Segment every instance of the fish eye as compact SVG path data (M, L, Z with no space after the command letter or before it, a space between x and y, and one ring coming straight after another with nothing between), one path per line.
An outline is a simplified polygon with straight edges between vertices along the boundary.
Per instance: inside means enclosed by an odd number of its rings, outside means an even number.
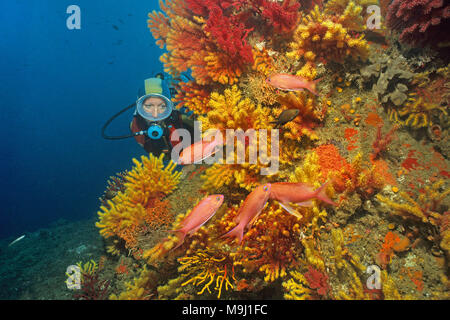
M217 196L216 200L219 201L221 200L221 197L219 196Z
M264 186L263 189L264 191L268 191L268 186Z

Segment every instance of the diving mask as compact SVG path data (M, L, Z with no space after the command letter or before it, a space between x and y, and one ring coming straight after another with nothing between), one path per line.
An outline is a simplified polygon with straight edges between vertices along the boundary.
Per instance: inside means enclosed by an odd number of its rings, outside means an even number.
M171 115L173 109L173 105L172 101L163 95L154 93L150 94L148 94L143 96L138 99L136 103L137 113L143 118L149 121L159 121L163 120L167 118ZM145 100L152 97L157 97L161 99L165 102L165 109L155 117L155 116L145 110L144 105Z

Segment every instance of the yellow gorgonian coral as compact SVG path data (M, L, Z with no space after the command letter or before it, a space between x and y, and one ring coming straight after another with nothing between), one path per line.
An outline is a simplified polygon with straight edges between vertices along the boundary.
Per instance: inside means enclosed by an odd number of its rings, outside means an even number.
M337 17L337 22L341 24L346 28L355 31L363 31L366 27L364 23L364 16L365 10L368 5L374 4L378 4L376 0L330 0L325 4L324 12L329 15Z
M171 161L164 168L163 159L164 153L158 159L151 154L149 157L142 156L140 162L134 158L135 167L124 176L127 182L124 184L126 188L124 192L119 192L113 199L108 201L108 207L102 205L98 213L100 220L95 224L100 230L100 234L106 238L116 235L128 238L132 229L138 227L144 223L151 210L152 205L155 205L155 199L158 195L170 193L176 188L180 178L181 172L174 172L176 164Z
M335 17L326 15L316 6L297 28L294 34L294 41L290 43L290 50L287 54L288 57L298 60L303 57L308 61L327 61L343 62L346 57L365 60L367 58L369 45L363 36L354 37L348 32L351 31L342 25L347 19L340 20Z
M300 70L296 72L296 75L303 77L311 81L315 80L317 76L317 71L316 66L313 62L309 61L307 61Z
M304 157L304 147L296 140L290 140L287 139L280 141L280 155L279 160L280 164L288 166L282 166L288 170L291 165L294 165L294 162L299 160ZM279 177L281 178L285 174L280 172Z
M288 300L307 300L312 299L313 294L313 290L309 288L307 279L300 272L296 271L292 271L290 274L291 278L288 280L283 282L282 285L286 292L283 297Z
M223 287L227 290L234 288L231 280L236 281L234 271L233 263L230 257L223 252L209 248L197 251L191 256L182 257L178 260L181 265L178 269L185 281L180 285L183 287L189 284L203 288L196 294L201 295L207 290L211 295L211 285L213 285L216 292L217 290L217 298L220 299Z
M171 160L165 167L163 161L164 154L163 153L157 158L151 154L147 157L142 155L140 163L137 159L132 159L135 166L131 171L129 171L126 177L127 182L124 184L126 188L126 192L134 202L138 202L146 205L149 198L161 194L168 194L176 188L180 180L181 172L175 171L176 164Z
M225 165L215 163L211 167L207 169L202 177L205 181L202 188L206 190L210 189L212 190L216 190L220 188L225 185L226 186L232 184L235 180L234 173L236 170L235 165L229 165L225 166Z
M430 186L425 186L424 192L420 194L416 200L415 200L405 192L401 192L398 194L402 197L402 202L394 201L379 194L377 196L378 200L390 207L392 210L392 214L400 216L406 219L410 219L437 226L440 224L444 213L441 213L444 202L450 193L450 188L447 188L441 191L440 189L445 184L445 180L441 180Z
M258 129L266 129L271 127L270 121L273 119L270 115L270 109L255 105L249 98L244 98L237 85L225 90L223 95L213 91L210 97L209 106L211 110L207 115L199 117L203 131L212 130L219 130L225 142L230 149L224 156L226 164L217 163L212 167L207 170L203 176L206 181L204 188L208 189L212 187L216 188L225 185L240 186L249 190L258 183L260 173L260 169L267 166L267 162L261 158L262 149L258 142L261 138L266 144L268 149L265 149L267 157L271 157L271 135L270 130L263 131L267 134L265 136ZM231 143L227 140L227 130L230 134L229 130L234 131L235 136L238 137L238 130L242 130L242 139L237 139ZM244 137L244 133L250 133L253 138L249 136Z
M272 119L269 115L270 110L261 106L257 106L248 98L244 98L241 92L235 84L232 88L225 89L223 94L216 92L212 92L210 97L209 106L211 109L207 116L201 116L198 120L202 122L203 131L210 129L219 129L225 138L226 129L241 129L245 131L248 129L254 129L256 130L270 127L269 123Z
M223 186L227 186L231 188L236 188L240 187L249 191L259 184L260 169L258 165L240 164L233 164L225 165L220 163L216 163L205 171L205 174L201 177L205 181L202 187L205 190L217 190Z
M418 97L416 93L410 93L409 95L408 102L403 106L398 109L392 108L388 111L390 120L405 126L409 126L413 128L417 128L427 127L432 124L431 119L432 112L441 113L447 117L447 112L446 108L442 106L438 103L428 101L422 97ZM404 121L401 119L405 119Z
M103 237L108 238L112 236L118 236L126 241L132 239L130 232L136 230L131 230L135 226L140 226L145 220L147 212L144 206L140 203L136 203L120 191L117 196L112 200L108 201L109 207L101 206L98 214L100 219L95 225L100 229L100 233ZM131 242L135 242L133 239Z

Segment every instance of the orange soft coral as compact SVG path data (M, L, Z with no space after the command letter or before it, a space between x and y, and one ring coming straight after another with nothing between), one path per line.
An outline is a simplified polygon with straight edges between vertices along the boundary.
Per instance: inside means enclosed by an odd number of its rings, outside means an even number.
M351 163L341 156L338 149L333 145L324 145L315 149L319 156L319 163L327 177L333 181L333 186L336 192L349 194L350 193L356 192L364 198L370 197L384 186L386 179L385 175L380 172L378 164L364 164L362 160L362 154L358 153Z
M409 248L410 243L409 238L405 237L400 238L400 236L393 232L389 231L386 235L380 252L377 257L378 262L384 269L390 263L395 251L396 252L400 252L405 250Z
M346 159L341 156L338 149L335 145L331 144L324 144L314 149L318 156L319 162L322 172L322 182L325 182L330 172L336 171L340 171L345 168L348 170L350 169L350 166Z

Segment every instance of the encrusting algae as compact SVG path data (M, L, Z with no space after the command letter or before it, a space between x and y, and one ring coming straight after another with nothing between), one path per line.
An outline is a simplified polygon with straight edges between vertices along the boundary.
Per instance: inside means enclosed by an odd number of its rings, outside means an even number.
M96 226L105 239L108 253L104 269L94 272L104 274L106 269L122 271L113 277L110 299L289 299L446 299L448 295L450 247L448 170L448 67L441 59L431 63L426 50L417 56L398 45L392 46L397 36L382 30L367 30L367 7L379 3L371 0L287 1L252 0L246 1L193 0L160 0L160 11L149 13L148 26L158 46L167 50L161 56L165 71L175 78L190 70L192 80L177 83L177 92L172 99L177 108L185 107L193 111L193 120L201 121L203 138L208 129L218 129L225 139L227 130L255 130L255 141L245 136L227 155L236 161L230 164L225 156L212 164L190 165L178 170L175 163L150 155L133 161L134 167L122 175L121 183L103 201ZM279 170L266 176L260 173L268 164L259 158L254 164L247 160L259 147L260 130L266 130L268 150L279 141ZM196 206L211 195L223 196L223 204L191 227L186 221ZM277 185L302 186L313 195L306 201L290 203L275 192ZM378 62L379 52L404 62L414 77L406 79L390 74L389 62ZM276 86L267 79L283 74L304 84L300 87ZM381 102L382 96L395 94L407 99L398 105ZM389 92L373 92L372 88L385 79ZM410 157L424 153L431 166ZM379 78L363 79L363 71L372 72ZM392 4L382 1L383 13L393 8ZM244 163L237 163L240 149L246 157ZM178 231L190 227L182 242ZM400 17L395 29L403 27Z

